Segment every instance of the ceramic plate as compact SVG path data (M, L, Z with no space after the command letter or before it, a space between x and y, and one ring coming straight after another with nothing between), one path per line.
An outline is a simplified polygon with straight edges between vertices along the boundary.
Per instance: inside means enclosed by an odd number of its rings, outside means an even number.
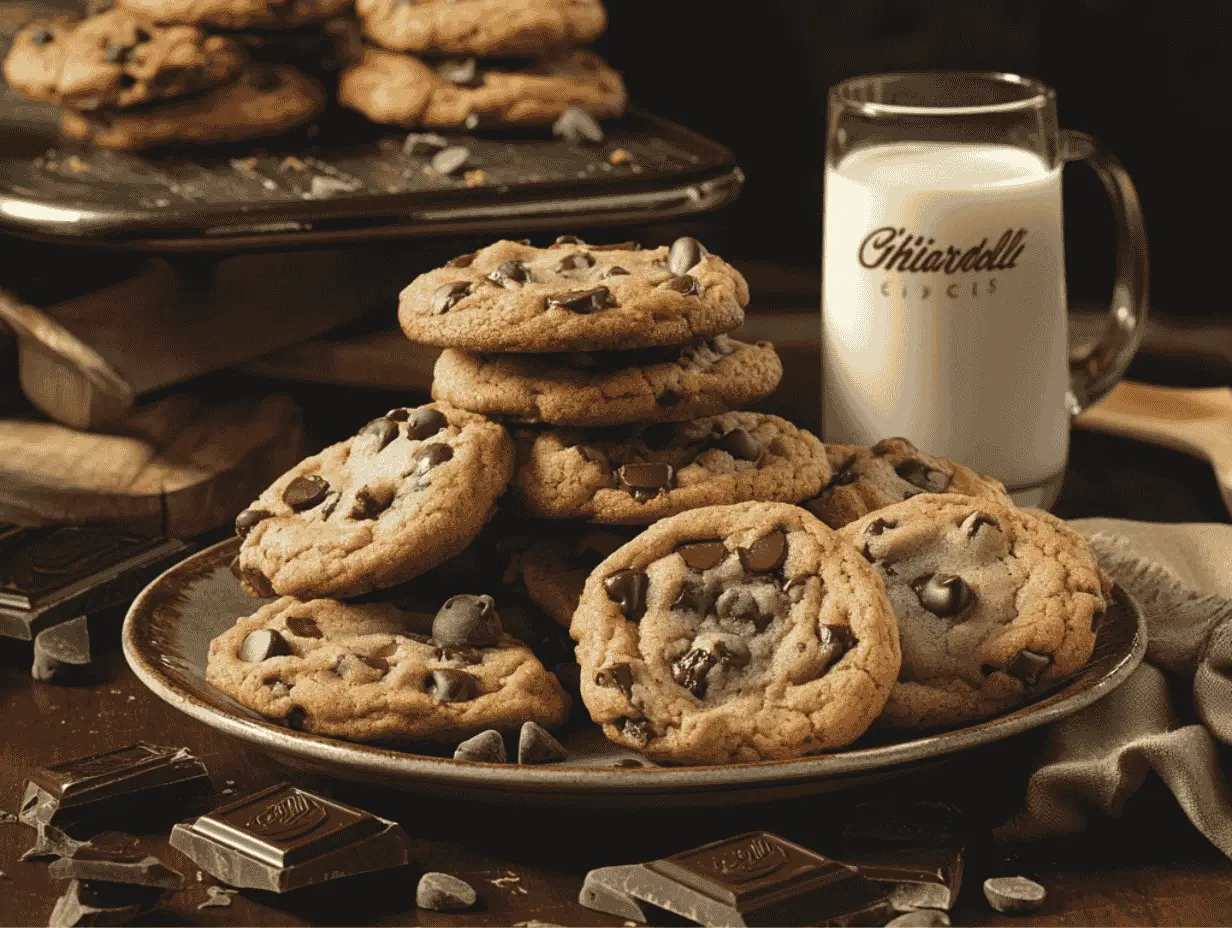
M383 746L363 745L297 731L253 713L216 690L204 680L209 641L263 603L244 593L228 567L239 545L233 538L198 553L162 574L136 598L125 620L122 639L125 656L138 678L164 701L209 726L262 747L290 766L341 778L463 798L581 805L728 804L830 791L904 772L971 748L988 744L1068 716L1111 692L1138 666L1146 650L1146 632L1140 608L1124 590L1117 588L1088 667L1026 707L983 723L908 739L874 731L843 751L795 760L698 767L614 767L616 761L634 755L607 742L593 723L571 723L561 738L571 755L568 763L530 767L470 763Z

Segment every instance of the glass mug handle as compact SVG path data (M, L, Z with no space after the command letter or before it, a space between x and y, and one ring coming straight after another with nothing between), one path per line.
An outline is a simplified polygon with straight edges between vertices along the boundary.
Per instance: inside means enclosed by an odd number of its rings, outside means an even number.
M1149 263L1145 225L1138 195L1130 177L1119 160L1088 134L1064 129L1060 135L1062 158L1067 162L1083 161L1096 173L1111 201L1117 228L1114 286L1108 321L1098 341L1078 356L1070 355L1070 389L1067 398L1071 415L1076 416L1105 397L1121 378L1142 341L1148 309Z

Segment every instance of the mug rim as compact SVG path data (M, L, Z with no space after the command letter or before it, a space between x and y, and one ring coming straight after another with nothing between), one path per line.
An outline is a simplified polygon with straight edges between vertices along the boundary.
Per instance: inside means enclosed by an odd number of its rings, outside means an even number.
M890 71L858 75L843 80L830 88L830 102L870 117L903 116L973 116L1043 109L1055 102L1055 90L1039 79L1009 71L984 70L936 69L932 70ZM945 106L883 103L856 99L849 92L857 86L879 79L925 77L934 77L939 75L972 78L1018 87L1024 91L1022 99L988 104Z

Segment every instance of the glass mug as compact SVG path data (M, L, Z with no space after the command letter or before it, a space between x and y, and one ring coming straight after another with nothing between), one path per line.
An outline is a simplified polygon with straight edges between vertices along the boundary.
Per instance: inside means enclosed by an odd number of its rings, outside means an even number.
M1120 378L1141 341L1147 309L1148 263L1145 229L1136 190L1121 164L1087 135L1058 128L1054 90L1031 77L989 72L929 72L873 75L846 80L830 90L825 178L822 333L822 428L826 442L864 444L901 434L922 449L1000 478L1021 504L1049 507L1059 491L1068 453L1070 419L1104 396ZM1112 200L1117 226L1116 273L1110 320L1099 342L1081 357L1069 356L1060 172L1067 161L1084 161L1095 170Z

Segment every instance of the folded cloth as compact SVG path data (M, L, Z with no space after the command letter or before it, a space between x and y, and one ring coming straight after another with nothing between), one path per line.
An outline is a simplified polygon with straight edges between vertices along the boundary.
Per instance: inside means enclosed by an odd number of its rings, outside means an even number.
M1167 785L1194 826L1228 856L1232 858L1232 791L1220 762L1219 743L1232 746L1232 524L1159 524L1090 518L1069 523L1086 537L1105 570L1143 606L1150 639L1144 662L1114 693L1050 728L1039 767L1029 779L1024 808L995 833L1000 840L1012 841L1080 831L1101 814L1117 816L1152 771Z

